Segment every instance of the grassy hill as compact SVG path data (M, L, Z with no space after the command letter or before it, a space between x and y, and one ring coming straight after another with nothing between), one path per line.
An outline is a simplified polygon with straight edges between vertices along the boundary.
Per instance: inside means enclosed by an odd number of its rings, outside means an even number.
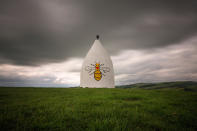
M127 131L136 130L197 130L197 93L195 90L196 86L190 83L186 84L187 83L174 82L176 83L167 83L153 84L146 86L148 84L143 84L127 85L134 88L98 89L83 88L4 88L0 88L0 128L2 131L9 130L72 130L78 131L83 130L100 130L105 131L118 130L129 130ZM187 90L187 88L192 88L192 90Z
M176 82L170 82L154 83L140 83L128 85L118 86L115 88L136 88L151 89L157 89L172 88L178 88L182 89L181 88L185 90L192 91L197 91L197 82L189 81L178 81Z

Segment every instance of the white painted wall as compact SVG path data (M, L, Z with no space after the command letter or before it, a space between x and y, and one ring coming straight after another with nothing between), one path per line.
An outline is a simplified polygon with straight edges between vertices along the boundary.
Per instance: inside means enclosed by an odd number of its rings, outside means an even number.
M89 51L83 63L80 76L80 87L97 88L114 88L114 72L113 65L111 59L109 55L102 45L99 40L95 40L94 44L93 45ZM101 79L99 81L95 80L94 76L95 66L93 66L97 63L104 64L103 66L100 66L100 70L102 75ZM102 70L103 69L105 70Z

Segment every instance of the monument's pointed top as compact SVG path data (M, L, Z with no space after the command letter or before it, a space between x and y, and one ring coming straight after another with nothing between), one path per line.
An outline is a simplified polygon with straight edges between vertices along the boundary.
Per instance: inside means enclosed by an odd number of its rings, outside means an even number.
M99 35L96 35L96 39L98 40L99 39Z
M101 43L99 39L96 39L88 52L86 56L87 57L91 57L95 56L93 57L98 58L99 57L100 58L101 57L110 58L110 57L106 50Z

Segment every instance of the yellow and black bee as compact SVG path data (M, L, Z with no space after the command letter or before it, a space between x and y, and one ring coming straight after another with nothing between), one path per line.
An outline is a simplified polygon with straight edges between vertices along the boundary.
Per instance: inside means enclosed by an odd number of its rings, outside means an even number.
M91 66L86 66L85 68L86 72L87 70L90 75L94 74L94 79L98 81L99 81L103 78L101 77L106 75L104 74L110 71L110 68L108 67L104 67L103 68L104 64L96 63L94 64L89 65Z

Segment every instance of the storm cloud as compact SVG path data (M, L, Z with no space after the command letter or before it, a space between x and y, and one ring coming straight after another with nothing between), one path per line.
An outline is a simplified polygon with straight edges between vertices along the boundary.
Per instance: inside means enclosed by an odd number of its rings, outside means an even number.
M39 85L46 82L47 86L58 84L76 85L80 82L73 82L79 80L79 75L80 65L82 61L94 40L97 34L101 34L101 42L111 55L115 66L116 80L116 84L143 82L165 81L176 80L196 80L196 56L197 18L197 0L135 0L86 0L82 1L76 0L0 0L0 66L1 70L0 75L0 79L1 83L21 83L31 83ZM54 75L54 69L51 64L59 64L66 67L69 62L78 65L76 68L70 69L60 68L59 72L63 72L65 74L55 73L59 75ZM45 69L39 70L44 67L50 67L50 70L41 75L37 75ZM35 75L27 77L24 74L28 75L33 68ZM7 67L17 67L17 71L11 70ZM26 69L28 69L28 73L20 74ZM179 54L170 54L173 52L182 52ZM174 65L169 65L174 62ZM165 73L168 76L164 77ZM127 57L123 58L125 54ZM164 74L159 76L158 74ZM181 50L188 49L184 51Z
M152 52L144 50L123 50L118 55L112 56L112 60L114 64L115 76L115 85L122 85L143 82L155 82L178 81L197 81L197 67L196 69L197 61L197 46L194 44L197 43L197 36L178 43L180 44L171 45L167 47L156 49ZM82 58L70 58L63 62L56 63L52 63L39 66L27 66L4 64L0 64L0 86L31 86L58 87L62 87L79 86L79 81L80 71L83 60Z
M96 34L100 34L107 49L113 54L114 54L124 49L141 49L165 47L165 46L177 43L182 40L190 37L196 34L197 30L197 3L195 0L191 1L183 0L153 0L149 1L143 0L125 0L121 1L89 0L84 1L70 0L2 0L0 6L0 51L1 63L7 62L22 65L37 65L66 60L70 57L84 57L94 39Z

